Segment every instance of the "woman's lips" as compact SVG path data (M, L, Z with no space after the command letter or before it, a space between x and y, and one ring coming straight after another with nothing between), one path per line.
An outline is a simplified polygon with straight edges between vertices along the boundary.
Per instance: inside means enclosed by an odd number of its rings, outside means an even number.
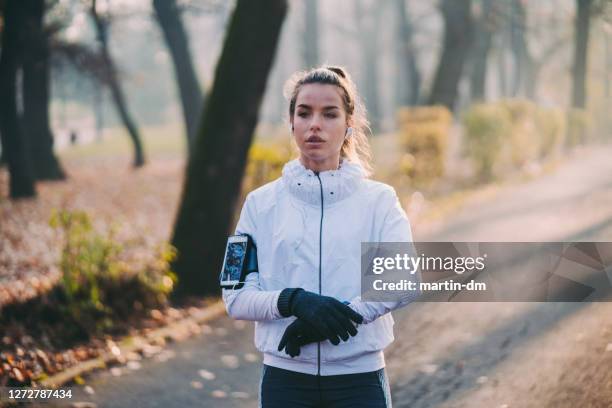
M306 144L310 146L317 146L322 144L326 142L321 138L317 136L311 136L306 140Z

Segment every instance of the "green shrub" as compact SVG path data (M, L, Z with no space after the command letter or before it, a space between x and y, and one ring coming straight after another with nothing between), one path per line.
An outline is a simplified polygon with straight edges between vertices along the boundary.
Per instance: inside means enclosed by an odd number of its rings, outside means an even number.
M439 105L433 106L411 107L402 107L397 110L397 120L400 128L406 125L410 126L411 124L420 123L437 123L443 125L450 126L452 119L452 114L446 107Z
M465 151L474 163L477 177L482 180L490 180L494 174L494 166L501 154L503 145L511 131L511 116L507 109L501 106L483 104L474 105L464 114L463 119L465 142Z
M520 99L514 99L505 99L498 102L498 104L508 112L510 121L513 123L519 122L522 120L529 120L536 106L531 101Z
M83 332L89 334L105 331L112 328L117 319L124 319L133 314L135 304L140 308L159 307L167 303L168 297L176 282L176 276L170 269L170 262L175 258L176 250L169 245L163 244L153 250L155 253L145 262L135 267L121 258L126 248L115 240L113 229L106 236L95 231L90 218L84 211L53 211L49 225L62 231L64 240L60 264L62 275L59 290L61 297L59 307L63 315L80 326Z
M447 108L440 106L431 106L433 107L399 108L397 115L400 141L405 152L400 162L400 171L407 175L415 186L426 186L442 176L445 171L445 162L452 115Z
M551 109L539 108L536 113L536 121L538 132L540 138L539 157L542 159L558 154L563 145L566 134L566 121L563 112L557 109Z
M291 159L291 149L290 142L288 139L285 143L279 142L267 145L257 142L252 145L249 151L244 186L246 192L250 191L277 178L281 175L284 164Z
M477 173L481 178L490 179L496 171L505 171L522 168L528 163L538 160L542 160L559 153L563 145L566 133L566 124L565 115L559 110L540 107L529 101L513 99L493 103L477 105L471 108L464 117L466 140L465 149L472 159L477 169Z
M589 114L586 110L572 108L567 112L567 147L573 147L578 145L587 143L590 138L590 133L592 122L592 120Z
M507 147L502 154L502 161L507 162L514 168L521 168L528 162L535 160L539 157L540 141L540 135L538 131L535 118L537 110L537 106L533 103L529 101L517 99L509 99L499 102L499 105L508 112L510 120L510 130Z

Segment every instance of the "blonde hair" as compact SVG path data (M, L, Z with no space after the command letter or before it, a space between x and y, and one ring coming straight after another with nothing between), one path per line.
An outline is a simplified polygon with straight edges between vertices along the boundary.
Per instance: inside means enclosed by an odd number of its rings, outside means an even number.
M371 131L366 115L366 109L360 98L355 85L350 76L343 67L331 66L324 66L304 71L300 71L293 74L285 84L284 93L289 102L289 121L292 125L295 111L296 100L300 90L303 85L316 83L333 85L337 86L342 90L344 107L348 123L353 128L352 136L345 139L340 152L341 157L355 163L360 164L368 176L373 172L371 163L372 157L371 150L367 136Z

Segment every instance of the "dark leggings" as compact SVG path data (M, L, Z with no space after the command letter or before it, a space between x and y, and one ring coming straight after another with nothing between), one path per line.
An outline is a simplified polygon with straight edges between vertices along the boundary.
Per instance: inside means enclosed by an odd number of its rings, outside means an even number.
M300 373L270 366L264 364L260 388L260 407L267 408L289 408L298 407L321 408L365 407L372 408L392 408L391 399L387 376L384 368L377 371L343 375L321 376Z

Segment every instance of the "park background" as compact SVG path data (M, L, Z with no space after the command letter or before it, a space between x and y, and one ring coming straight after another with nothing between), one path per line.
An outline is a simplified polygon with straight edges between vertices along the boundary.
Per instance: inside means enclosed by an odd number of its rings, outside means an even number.
M61 384L80 384L85 398L101 406L126 406L111 379L143 374L143 364L162 364L189 351L167 349L169 341L199 335L193 350L208 350L201 368L173 380L185 384L184 398L211 398L215 406L248 406L244 399L256 397L259 357L252 347L251 325L234 324L218 314L210 321L198 316L216 306L219 292L216 280L225 242L247 192L279 176L284 163L296 155L288 130L284 83L293 72L324 64L344 66L353 75L368 110L374 159L374 178L394 186L411 221L416 240L493 241L609 241L612 234L611 108L612 52L612 3L605 0L445 0L434 2L415 0L272 0L250 1L190 0L4 0L0 2L0 129L2 152L0 176L0 385L42 385L63 375ZM608 305L526 304L414 305L397 316L396 341L387 354L396 406L610 406L611 402L612 314ZM87 376L82 364L102 358L111 375ZM231 345L232 331L246 331L239 346ZM485 363L473 363L472 354L492 355ZM150 337L165 327L180 327L171 334ZM144 343L121 353L131 338ZM229 352L230 346L244 349L243 357ZM163 382L150 377L149 385Z

